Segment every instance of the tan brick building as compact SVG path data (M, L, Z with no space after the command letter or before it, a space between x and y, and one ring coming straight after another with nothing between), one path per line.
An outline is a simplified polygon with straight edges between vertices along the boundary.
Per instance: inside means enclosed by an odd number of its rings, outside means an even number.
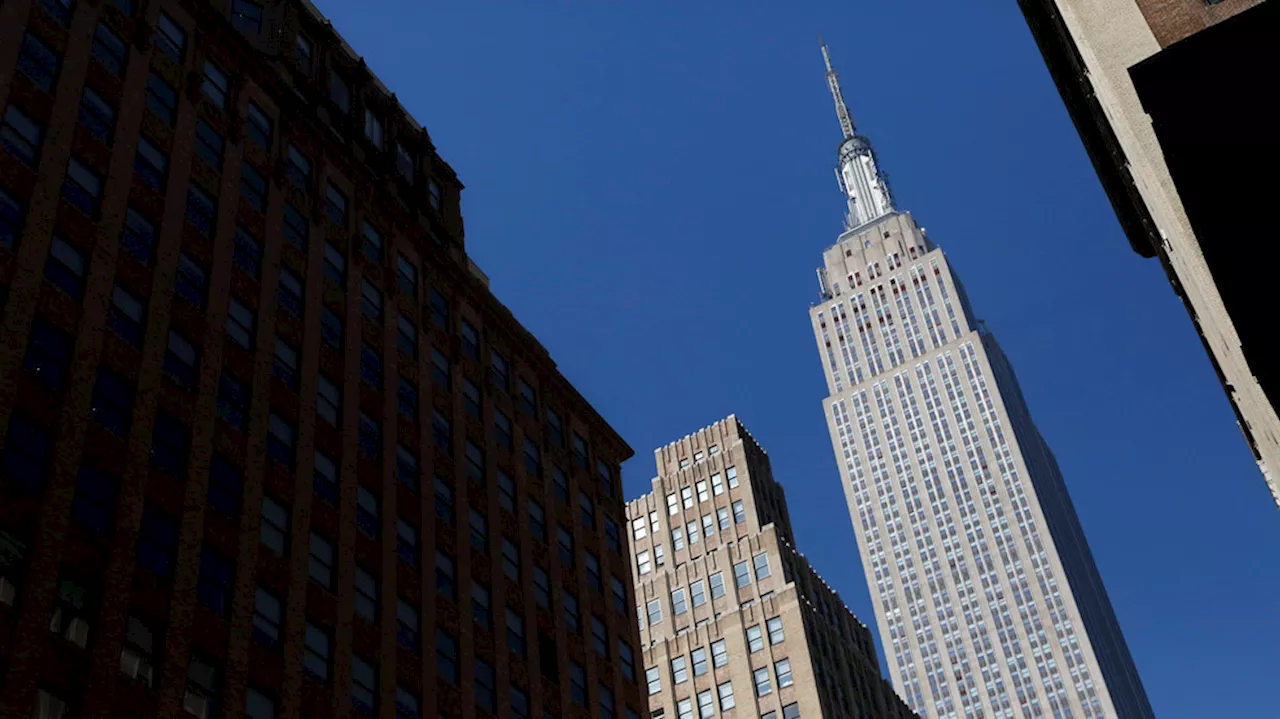
M658 476L652 480L653 491L627 504L627 518L640 621L642 654L651 714L656 719L708 719L713 716L783 719L834 717L887 719L914 717L881 676L870 631L861 624L796 549L783 490L773 478L767 455L733 415L655 451Z

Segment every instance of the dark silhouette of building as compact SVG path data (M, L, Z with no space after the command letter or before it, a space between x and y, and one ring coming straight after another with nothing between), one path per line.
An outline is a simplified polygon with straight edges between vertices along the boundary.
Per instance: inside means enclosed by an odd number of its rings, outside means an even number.
M620 529L624 512L618 467L633 452L558 371L546 351L494 297L464 248L458 180L420 128L307 0L5 0L0 6L0 588L0 717L490 717L636 717L646 704L636 685L637 624L632 579Z
M1018 0L1028 24L1134 251L1145 257L1157 257L1191 317L1275 502L1280 505L1280 488L1276 474L1280 461L1280 361L1273 337L1272 270L1280 259L1270 205L1280 188L1275 171L1280 155L1276 129L1280 116L1273 89L1280 81L1280 5L1274 0Z

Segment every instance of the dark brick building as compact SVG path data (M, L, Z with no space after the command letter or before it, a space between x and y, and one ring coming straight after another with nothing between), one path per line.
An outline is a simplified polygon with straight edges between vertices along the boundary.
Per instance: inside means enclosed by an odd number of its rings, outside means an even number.
M633 717L645 707L634 680L638 636L630 568L620 533L623 511L618 465L633 452L564 378L543 348L488 291L487 280L465 254L457 178L419 127L307 0L3 0L0 14L0 717L36 717Z

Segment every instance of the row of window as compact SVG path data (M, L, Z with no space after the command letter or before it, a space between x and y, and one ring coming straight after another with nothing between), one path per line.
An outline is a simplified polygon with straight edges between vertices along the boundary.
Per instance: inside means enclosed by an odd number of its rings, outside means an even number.
M738 499L729 507L718 508L716 515L702 515L700 526L698 521L690 521L684 528L674 527L671 531L673 552L685 548L686 537L690 546L698 544L702 535L708 538L715 536L717 529L722 532L730 529L730 515L732 511L733 524L745 524L746 518L744 502ZM658 566L665 565L665 551L663 545L659 543L654 545L652 550L637 551L636 562L638 573L644 575L652 571L654 563ZM644 517L633 521L633 533L636 523L644 523ZM655 530L661 525L655 521L653 526ZM657 513L651 513L652 518Z
M707 675L709 671L707 660L707 649L701 647L693 649L688 657L681 655L670 659L671 682L674 688L690 680L690 667L694 677ZM765 697L774 690L768 665L752 669L757 697ZM795 684L789 658L784 658L773 663L778 689L789 687ZM662 671L660 666L646 668L646 682L649 695L654 695L662 692ZM715 667L726 666L728 661L724 641L720 640L711 644L712 660ZM722 688L730 683L717 685ZM722 706L722 710L729 708Z
M726 594L723 573L718 572L708 576L705 585L703 580L696 580L690 584L688 598L684 588L673 589L671 593L671 602L673 617L688 612L690 599L694 608L705 605L709 593L711 600L720 598ZM771 573L767 553L759 553L750 561L737 562L733 566L736 587L743 588L751 584L753 564L756 582L767 578ZM639 615L640 626L644 628L646 617L651 627L663 621L663 599L654 599L648 601Z

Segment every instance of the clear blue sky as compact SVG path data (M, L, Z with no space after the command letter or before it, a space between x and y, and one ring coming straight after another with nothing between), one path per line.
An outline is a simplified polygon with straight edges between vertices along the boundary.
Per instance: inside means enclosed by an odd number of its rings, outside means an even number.
M623 471L629 496L645 491L653 474L652 449L735 412L768 451L797 525L798 544L864 623L875 625L820 405L826 389L806 310L816 298L815 267L840 230L843 203L832 169L840 133L825 84L817 34L826 36L860 131L872 137L899 198L949 254L976 306L1013 360L1037 423L1055 451L1156 713L1163 718L1275 716L1274 684L1280 669L1280 521L1192 325L1157 264L1131 252L1014 2L865 2L509 0L318 0L322 10L428 131L463 181L468 251L491 277L493 290L547 346L565 374L638 451Z

